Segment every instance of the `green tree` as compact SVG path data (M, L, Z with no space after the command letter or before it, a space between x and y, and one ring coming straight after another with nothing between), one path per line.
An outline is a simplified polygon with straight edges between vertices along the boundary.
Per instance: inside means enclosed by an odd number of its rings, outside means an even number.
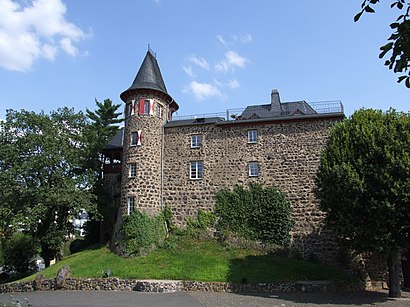
M96 107L97 107L95 111L86 110L87 116L91 123L86 129L86 133L89 144L89 159L87 162L86 167L93 170L95 175L96 179L93 189L93 192L96 196L98 200L98 213L94 216L92 216L95 220L87 222L86 227L86 238L85 238L89 245L98 242L100 238L100 222L98 221L102 216L103 222L112 219L112 213L110 210L110 200L104 185L102 175L102 170L104 157L102 151L107 144L115 135L120 127L116 126L124 120L120 117L122 113L117 111L121 106L121 104L113 104L110 99L105 99L102 103L95 99ZM105 223L105 225L112 225L114 221Z
M41 255L44 259L47 267L53 258L58 256L66 237L74 231L70 219L83 209L89 212L95 212L95 198L91 191L94 183L93 172L84 167L87 158L89 145L84 133L87 126L87 118L81 113L75 113L72 109L62 108L47 115L42 112L38 114L32 112L7 110L6 121L1 123L0 136L0 203L0 220L4 233L9 227L22 228L32 234L34 239L41 245Z
M410 89L410 72L409 68L410 62L410 3L405 0L394 0L391 4L391 8L395 8L399 10L399 15L395 21L390 26L393 32L388 39L388 43L380 48L381 52L379 56L381 58L385 57L389 53L391 58L385 61L385 65L396 73L402 73L402 75L398 77L398 82L404 81L406 87ZM381 1L379 0L364 0L361 5L362 9L354 18L355 22L359 20L363 13L375 13L374 5Z
M36 271L36 267L35 263L34 258L37 252L36 246L33 238L29 235L20 232L16 232L4 243L4 267L7 271L12 272L17 277L23 277L31 274Z
M326 222L333 230L340 242L358 252L369 251L378 251L386 256L389 273L389 296L394 297L400 296L399 274L399 250L410 248L410 114L401 113L391 110L385 113L381 111L360 109L349 118L336 125L331 131L329 141L322 155L316 181L317 187L316 194L320 201L321 208L327 212Z

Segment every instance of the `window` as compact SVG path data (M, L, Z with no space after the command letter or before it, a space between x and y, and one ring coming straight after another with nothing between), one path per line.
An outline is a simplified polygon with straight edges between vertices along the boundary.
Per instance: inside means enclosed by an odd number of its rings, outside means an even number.
M257 130L249 130L248 133L248 143L256 143L257 141Z
M258 162L250 162L248 166L248 172L250 177L255 177L259 176L259 166Z
M190 162L190 179L202 179L203 177L203 161L194 161Z
M136 132L131 132L130 146L136 146L138 141L138 133Z
M131 178L136 177L137 173L137 167L136 163L130 163L129 166L129 178Z
M156 113L157 117L162 118L162 108L160 104L158 102L156 105Z
M135 209L135 197L128 197L127 202L127 214L130 215Z
M142 114L149 114L150 106L150 100L145 100L144 103L144 113Z
M202 135L192 135L191 138L191 148L198 148L202 146Z

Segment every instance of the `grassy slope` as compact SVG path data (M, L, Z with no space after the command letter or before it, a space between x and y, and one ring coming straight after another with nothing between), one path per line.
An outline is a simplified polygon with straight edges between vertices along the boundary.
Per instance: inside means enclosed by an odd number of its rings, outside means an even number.
M65 265L69 265L75 277L102 277L105 271L109 269L112 277L139 279L166 279L233 282L240 282L245 276L248 282L283 282L301 280L349 280L352 279L333 268L314 263L309 263L294 259L272 255L257 255L253 250L235 249L226 249L213 240L203 240L183 239L178 243L177 247L170 249L157 250L145 257L139 257L124 259L112 253L106 248L91 249L72 255L40 273L49 278L55 277L58 269ZM34 280L34 274L24 280Z

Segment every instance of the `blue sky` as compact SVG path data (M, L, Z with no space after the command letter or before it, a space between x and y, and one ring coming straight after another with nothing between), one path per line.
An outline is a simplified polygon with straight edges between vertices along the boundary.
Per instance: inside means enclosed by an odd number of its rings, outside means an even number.
M401 111L409 111L409 90L396 82L397 76L385 67L378 57L379 49L390 35L389 25L395 18L398 12L389 8L389 1L376 6L376 14L364 15L358 23L353 23L353 17L360 9L361 0L304 0L284 1L262 0L255 1L239 0L120 0L116 1L86 0L0 0L0 118L4 118L6 109L41 111L49 112L63 106L74 107L76 111L95 108L94 100L109 98L120 104L119 94L130 86L146 53L148 44L155 51L168 92L181 105L177 115L219 112L248 105L269 103L272 88L279 90L282 101L305 100L309 102L332 100L342 100L347 116L362 107L386 110L391 107Z

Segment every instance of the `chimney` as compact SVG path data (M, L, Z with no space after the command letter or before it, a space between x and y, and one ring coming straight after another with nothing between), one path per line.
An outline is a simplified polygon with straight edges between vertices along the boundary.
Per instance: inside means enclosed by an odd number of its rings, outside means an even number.
M274 113L274 115L280 115L282 110L281 107L281 103L279 93L277 89L273 89L271 93L271 113Z

